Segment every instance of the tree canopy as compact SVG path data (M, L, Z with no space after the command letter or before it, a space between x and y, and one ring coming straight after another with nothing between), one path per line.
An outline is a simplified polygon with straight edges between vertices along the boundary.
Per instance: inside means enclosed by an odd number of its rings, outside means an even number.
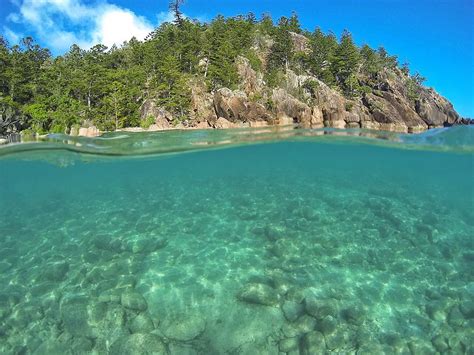
M365 45L360 48L354 43L350 32L344 31L339 41L333 33L325 33L319 28L310 33L302 29L296 13L279 19L276 24L268 13L258 20L254 14L227 18L218 16L207 24L184 17L179 9L184 0L174 0L169 3L176 20L171 23L163 23L142 41L133 38L119 46L108 48L100 44L86 50L74 45L63 55L54 57L47 48L43 48L30 37L25 38L17 44L10 45L4 37L0 36L0 112L13 112L25 122L26 126L39 133L54 132L67 132L74 126L89 122L104 130L141 125L140 109L145 100L153 100L179 120L185 120L190 113L191 95L190 82L196 77L212 92L222 87L236 88L239 81L235 60L240 56L248 58L254 67L262 72L269 87L278 85L278 78L288 69L314 76L349 97L363 95L363 81L376 81L382 69L394 69L398 67L397 57L389 55L382 46L376 50ZM415 97L416 89L423 81L421 76L410 76L407 67L401 67L409 80L409 88ZM296 52L292 38L302 35L308 39L308 51Z

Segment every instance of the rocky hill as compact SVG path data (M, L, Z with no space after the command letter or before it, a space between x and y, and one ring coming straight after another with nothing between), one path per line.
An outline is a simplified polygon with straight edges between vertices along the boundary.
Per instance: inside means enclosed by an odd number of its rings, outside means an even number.
M171 123L175 121L172 114L157 106L153 100L146 101L142 107L141 113L142 119L153 117L155 121L150 129L195 128L217 128L256 127L271 125L283 125L296 123L306 128L320 128L324 127L343 128L360 128L412 133L465 122L454 109L452 104L434 90L420 85L415 99L410 96L408 85L410 77L399 68L384 68L377 76L377 83L366 79L362 76L358 77L369 89L359 97L347 98L339 90L330 87L316 77L309 74L299 75L290 69L286 69L283 79L277 88L268 87L262 72L254 70L246 57L239 56L235 63L239 78L238 89L220 88L213 92L209 92L204 82L197 80L190 81L192 110L189 119L175 126ZM307 38L292 32L294 50L306 51ZM269 49L260 53L264 63Z

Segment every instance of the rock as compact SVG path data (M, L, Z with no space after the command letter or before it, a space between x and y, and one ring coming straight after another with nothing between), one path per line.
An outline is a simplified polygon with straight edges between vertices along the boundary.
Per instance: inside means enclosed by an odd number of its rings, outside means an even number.
M270 306L277 305L279 298L276 290L269 286L264 284L254 283L250 283L245 286L239 293L237 296L238 299L245 302L255 304Z
M64 280L68 271L69 271L69 263L65 261L60 261L58 262L50 263L45 266L42 273L42 277L47 280L51 281L55 281L58 282Z
M305 309L308 314L318 319L322 319L329 315L334 316L337 314L337 305L334 300L328 299L318 299L314 296L310 296L305 298Z
M305 36L301 34L293 32L289 32L293 45L293 49L297 52L310 53L311 50L309 46L310 42L308 38Z
M78 336L95 337L95 333L88 321L89 319L88 309L89 299L85 294L73 294L65 297L60 304L60 314L65 330L74 336Z
M365 317L365 313L363 309L360 307L356 306L353 306L346 308L341 311L341 317L347 322L351 324L357 325L361 325L364 321Z
M317 321L316 328L317 330L326 335L331 333L334 332L337 326L337 322L335 318L331 316L326 316L326 317L322 319Z
M151 99L146 99L142 105L140 115L142 121L146 121L153 117L153 124L147 129L151 131L156 131L165 130L173 128L171 124L173 120L173 115L161 107L157 106L156 102Z
M36 355L42 355L63 354L70 354L69 348L66 344L58 343L60 342L50 339L45 341L36 349L33 354Z
M445 321L446 319L445 309L446 305L444 301L434 301L426 305L426 312L431 319L437 321Z
M317 322L313 317L306 315L303 315L297 319L297 321L292 325L297 328L300 333L306 333L315 330L317 323Z
M215 123L213 127L217 129L221 129L236 128L237 126L233 123L222 117L219 117Z
M238 56L236 60L237 72L241 80L240 88L248 95L257 92L261 92L264 86L263 74L260 72L257 73L252 67L249 60L246 57Z
M209 93L206 84L202 81L198 79L194 80L191 80L190 84L191 90L191 119L196 122L192 126L198 129L210 128L217 119L216 113L214 107L213 94Z
M111 354L121 355L140 354L167 354L166 348L160 337L154 334L131 334L131 335L121 338L115 341L112 345L110 349Z
M280 340L279 345L279 351L281 352L288 353L294 351L294 352L298 352L299 348L299 339L295 337L291 338L287 338Z
M89 126L91 127L83 127L79 128L78 135L79 136L91 137L95 137L100 136L101 133L98 128L94 126Z
M270 225L266 225L264 229L264 234L266 238L270 240L275 241L284 237L284 232L285 232L284 228L278 226Z
M222 88L217 91L214 96L214 106L218 119L214 125L215 128L231 128L240 126L246 122L253 122L258 121L267 122L272 121L272 118L263 105L257 102L253 102L249 100L246 93L241 91L233 91L226 88Z
M430 128L441 127L447 124L453 124L461 118L454 109L452 104L443 97L431 89L423 89L421 92L420 97L416 102L415 109L418 114Z
M431 340L432 344L437 351L441 353L442 353L446 352L449 348L449 344L448 346L446 339L443 336L439 335L437 336L436 336Z
M0 138L0 145L4 145L8 143L9 141L5 138Z
M405 133L422 131L428 128L425 122L418 116L414 110L410 108L407 104L393 93L386 92L382 92L380 96L370 93L365 95L363 99L364 105L369 109L370 115L370 121L361 121L362 128L386 130Z
M459 306L455 306L451 308L451 309L448 316L448 324L455 328L464 326L465 321L464 317L460 310Z
M326 349L325 339L323 334L318 331L312 331L305 334L302 341L302 355L308 355L324 353Z
M112 290L108 290L101 293L98 298L98 302L103 302L108 303L106 302L120 303L121 301L121 296L122 292L121 290L111 289Z
M150 316L146 313L143 313L138 315L130 321L129 325L129 329L131 333L148 333L152 331L155 327L153 322Z
M465 301L460 304L459 307L460 312L461 312L466 319L473 319L474 317L474 301L470 301L472 300L468 301Z
M148 307L147 303L145 299L140 293L133 291L127 291L121 294L121 305L129 309L139 311L145 311Z
M124 246L124 249L131 252L135 254L150 253L163 248L168 244L168 240L166 238L158 237L138 237L128 241Z
M83 354L91 352L94 346L94 344L92 340L88 338L84 337L74 337L71 342L70 345L70 350L71 348L73 354Z
M337 331L325 336L325 340L327 348L332 351L346 352L347 350L355 348L354 347L355 340L352 333L348 331Z
M12 264L6 261L0 261L0 274L4 273L10 269L12 265Z
M427 355L435 353L433 347L430 342L420 338L416 338L418 339L412 339L412 340L408 342L408 347L412 354L413 354Z
M299 303L292 301L285 301L282 306L282 310L285 317L288 321L293 322L297 320L303 313L304 309L304 306L300 303Z
M197 313L193 314L189 313L187 314L178 316L174 319L160 325L161 330L165 334L167 338L185 342L198 338L203 334L206 328L206 322L203 318L201 314Z

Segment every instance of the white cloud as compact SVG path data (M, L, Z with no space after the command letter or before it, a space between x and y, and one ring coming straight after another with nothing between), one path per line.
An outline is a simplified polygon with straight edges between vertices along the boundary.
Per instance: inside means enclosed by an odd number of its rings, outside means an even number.
M77 44L84 48L89 48L99 43L103 44L109 47L115 44L119 45L133 37L144 39L155 27L146 18L137 15L130 10L107 2L102 2L90 4L82 0L24 0L18 2L19 11L11 14L7 17L11 22L20 23L34 31L34 35L51 48L54 52L59 53L67 51L72 44ZM169 19L164 17L158 24Z

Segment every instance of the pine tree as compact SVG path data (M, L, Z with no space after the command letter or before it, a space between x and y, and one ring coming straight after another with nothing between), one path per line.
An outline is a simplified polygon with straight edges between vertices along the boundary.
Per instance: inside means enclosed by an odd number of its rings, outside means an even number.
M335 78L331 70L331 64L334 59L336 49L338 45L336 38L332 33L325 35L318 27L310 37L310 47L311 51L308 60L308 65L312 73L319 79L331 86L335 84Z
M332 66L332 70L338 84L346 95L353 96L358 88L356 77L355 77L359 70L360 56L358 49L353 42L351 34L346 29L341 36L340 43L335 52L334 59Z
M182 25L184 18L183 14L180 9L180 7L184 2L186 0L171 0L169 3L169 8L170 10L173 14L175 19L175 23L178 25Z

